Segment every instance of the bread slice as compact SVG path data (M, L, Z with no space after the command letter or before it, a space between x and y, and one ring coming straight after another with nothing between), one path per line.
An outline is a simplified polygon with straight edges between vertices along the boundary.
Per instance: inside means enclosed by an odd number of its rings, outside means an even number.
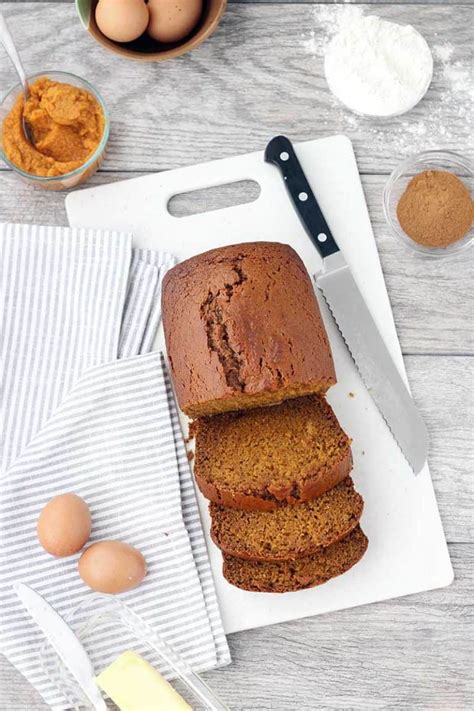
M195 477L202 494L214 503L245 510L273 510L283 503L296 504L310 500L331 489L348 476L353 464L349 439L343 431L327 401L322 396L308 396L287 401L275 406L202 418L196 421Z
M245 559L265 561L291 560L315 554L320 548L328 546L344 538L358 525L363 509L363 499L355 490L351 477L347 477L344 481L328 492L313 500L297 506L284 506L271 511L241 511L210 503L210 511L212 519L211 536L218 547L228 555Z
M223 574L229 583L235 586L248 591L281 593L295 591L313 587L324 583L333 578L346 572L362 558L368 546L368 540L360 527L356 527L346 538L326 548L320 549L316 554L292 561L265 562L244 560L224 554L223 559Z

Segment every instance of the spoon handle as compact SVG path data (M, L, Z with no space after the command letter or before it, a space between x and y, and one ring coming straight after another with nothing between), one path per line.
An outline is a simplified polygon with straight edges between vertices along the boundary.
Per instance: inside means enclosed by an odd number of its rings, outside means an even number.
M16 70L24 91L26 97L28 97L29 91L28 83L24 69L14 42L4 16L2 12L0 12L0 42L4 47L10 59Z

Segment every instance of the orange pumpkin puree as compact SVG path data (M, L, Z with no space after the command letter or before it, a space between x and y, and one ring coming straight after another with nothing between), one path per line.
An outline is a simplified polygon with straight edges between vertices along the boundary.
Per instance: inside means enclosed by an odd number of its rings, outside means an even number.
M105 119L101 106L92 94L81 88L42 77L30 84L30 95L24 108L24 96L20 94L10 112L4 120L2 128L2 145L5 154L10 161L24 171L37 176L61 176L82 166L96 150L104 133ZM23 108L25 118L30 128L34 141L34 147L28 142L23 132L22 123Z

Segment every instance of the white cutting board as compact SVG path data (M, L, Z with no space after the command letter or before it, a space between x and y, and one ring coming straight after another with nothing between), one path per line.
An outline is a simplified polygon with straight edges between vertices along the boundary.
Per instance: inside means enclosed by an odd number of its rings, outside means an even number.
M346 574L314 589L280 595L244 592L229 585L221 574L221 554L210 540L207 503L199 494L199 502L225 629L228 633L382 600L448 585L452 582L453 574L428 467L415 478L372 401L325 306L321 304L328 330L339 383L329 391L328 397L343 427L353 439L354 468L353 478L365 501L362 525L369 539L369 548L363 560ZM314 274L320 267L320 259L297 219L277 168L264 162L260 152L71 193L65 201L71 226L115 228L132 232L138 246L171 251L181 260L215 247L247 241L268 240L291 244L303 259L310 273ZM394 359L405 377L403 361L351 143L344 135L296 144L296 152L335 237L341 247ZM260 197L252 203L182 218L171 217L166 204L174 194L252 178L261 185Z

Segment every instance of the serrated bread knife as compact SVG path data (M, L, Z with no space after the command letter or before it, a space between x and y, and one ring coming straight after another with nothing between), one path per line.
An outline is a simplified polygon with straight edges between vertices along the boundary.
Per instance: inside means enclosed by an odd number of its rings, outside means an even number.
M95 681L95 676L93 667L86 651L81 643L72 630L62 618L49 604L44 598L33 589L22 583L16 583L13 588L24 606L43 633L74 678L95 711L107 711L107 706Z
M399 446L415 474L419 473L426 462L428 446L428 431L398 371L351 273L350 269L331 232L298 160L291 142L283 135L272 139L267 146L264 155L266 161L279 167L299 219L323 259L323 268L315 277L317 287L323 295L364 382Z

